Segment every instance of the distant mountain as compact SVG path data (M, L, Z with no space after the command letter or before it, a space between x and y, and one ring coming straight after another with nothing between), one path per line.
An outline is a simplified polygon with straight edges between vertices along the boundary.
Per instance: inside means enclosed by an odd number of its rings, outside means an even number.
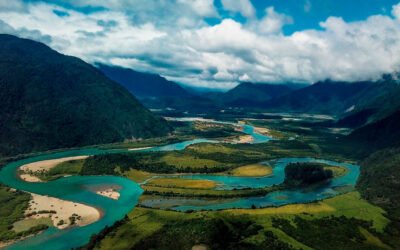
M105 75L123 86L133 94L147 107L153 109L172 109L180 111L204 112L217 109L214 103L208 99L197 95L193 93L191 93L181 86L158 75L154 74L138 72L133 70L120 67L103 65L99 63L98 67Z
M343 116L347 113L349 113L357 107L363 105L376 98L380 95L382 90L380 88L376 83L367 81L363 82L353 82L355 83L341 82L326 81L322 82L319 82L304 88L296 90L286 95L279 97L273 99L266 104L267 108L272 111L287 112L316 113L320 113Z
M360 145L362 149L368 152L372 152L379 149L396 146L400 146L400 110L398 110L385 118L380 120L357 129L352 132L347 138L347 139Z
M183 88L177 84L166 79L158 75L154 74L138 72L130 69L120 67L110 66L99 64L98 67L106 76L120 84L126 88L138 98L159 97L188 97L190 94Z
M346 113L343 118L337 122L338 126L349 127L354 128L362 126L366 124L375 122L386 117L400 109L400 87L399 83L395 80L390 78L385 78L382 80L374 83L368 91L369 95L364 95L362 99L363 101L356 105L352 111Z
M273 84L261 83L257 83L243 82L234 88L224 93L216 93L208 94L209 98L213 99L223 106L228 107L239 107L248 108L253 107L264 108L266 102L272 99L289 93L293 91L293 89L297 87L297 85Z
M121 141L128 138L150 137L165 135L171 130L165 121L156 117L139 103L131 94L118 84L110 80L94 67L77 58L63 55L38 42L7 35L0 35L0 155L8 155L35 151Z

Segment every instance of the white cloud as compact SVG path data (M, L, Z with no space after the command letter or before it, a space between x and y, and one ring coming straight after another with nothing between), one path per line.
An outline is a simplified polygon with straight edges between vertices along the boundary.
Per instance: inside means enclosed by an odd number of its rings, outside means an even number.
M265 15L263 19L259 22L258 27L259 25L259 31L262 33L277 33L281 32L283 26L288 24L292 24L293 22L292 18L291 17L284 14L278 13L275 11L274 7L268 7L265 11Z
M392 10L392 14L395 18L400 19L400 3L398 4L393 6Z
M222 6L223 4L224 9L233 12L237 12L241 14L242 16L247 17L254 17L255 13L255 11L254 7L250 1L251 0L221 0Z
M217 17L218 15L214 5L214 0L178 0L178 2L188 5L192 10L200 16L207 17Z
M12 9L0 11L0 32L15 34L41 41L64 53L80 57L89 62L103 62L160 74L170 79L190 85L223 88L235 86L238 81L273 82L301 81L310 82L328 79L353 81L358 80L377 79L384 73L390 73L400 70L400 5L393 6L392 16L376 15L359 22L347 22L337 17L331 17L321 23L321 30L305 30L286 36L281 32L283 25L290 23L290 18L276 11L271 7L266 10L266 15L259 20L252 16L250 23L242 24L232 19L225 19L215 25L206 24L200 16L211 16L218 13L213 11L212 1L204 2L180 0L177 8L184 9L191 13L181 15L175 10L167 12L171 16L159 21L166 13L155 14L150 9L157 3L149 0L147 6L128 5L131 1L119 1L85 0L80 2L97 4L104 3L107 10L87 14L53 4L39 3L24 4L23 11ZM69 13L67 16L59 16L54 13L55 9ZM130 14L122 7L121 2L125 2L131 10ZM144 15L136 18L137 11Z

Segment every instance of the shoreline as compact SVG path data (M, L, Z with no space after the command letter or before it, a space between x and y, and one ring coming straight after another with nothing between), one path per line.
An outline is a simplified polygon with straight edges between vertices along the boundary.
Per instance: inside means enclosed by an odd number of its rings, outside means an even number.
M88 158L90 156L75 156L73 157L67 157L49 160L45 160L26 164L19 167L17 171L17 174L20 179L26 182L45 182L33 174L47 172L53 168L60 164L68 161L83 160Z
M150 147L145 147L133 148L129 148L128 151L136 151L150 149L154 147L152 147L148 146Z
M100 209L81 203L70 201L48 196L31 193L32 198L29 202L29 206L25 212L25 219L36 219L46 217L50 217L53 223L53 226L61 230L75 225L80 226L85 226L93 223L101 219L103 213Z

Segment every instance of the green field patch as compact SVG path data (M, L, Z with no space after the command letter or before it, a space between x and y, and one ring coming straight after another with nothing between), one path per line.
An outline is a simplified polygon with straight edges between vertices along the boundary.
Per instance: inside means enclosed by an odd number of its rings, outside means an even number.
M172 188L144 185L141 187L145 190L145 194L150 195L156 195L170 197L197 197L202 198L200 197L213 198L231 198L242 197L257 196L261 196L265 195L270 192L278 190L279 188L278 186L265 188L253 189L228 190L199 189L179 188Z
M11 229L14 223L24 218L24 213L28 206L29 201L31 196L29 194L18 191L13 191L6 187L0 185L0 241L12 240L13 239L18 238L18 235Z
M38 177L44 181L48 181L52 180L68 175L78 175L81 171L82 168L85 161L86 160L69 160L71 161L66 161L61 163L50 169L50 170L43 173Z
M331 170L333 174L333 177L340 177L346 175L348 173L348 169L344 168L345 167L335 166L324 166L324 169L327 170Z
M212 189L216 187L217 183L213 181L207 180L199 180L185 179L177 177L178 178L156 178L149 180L145 185L152 186L171 188L180 188L199 189Z
M160 160L168 165L172 165L178 168L213 168L223 165L221 163L214 160L206 159L199 158L195 156L187 155L173 154L169 154L162 157Z
M32 228L33 227L41 225L53 226L53 224L51 218L47 217L45 218L29 218L18 221L13 224L13 230L18 233L21 232L26 231Z
M156 174L154 174L144 171L133 169L129 169L129 170L122 173L121 172L119 167L118 166L115 170L116 173L121 175L138 183L141 183L153 177Z
M227 172L230 175L234 176L251 177L261 177L271 175L273 172L272 168L273 167L260 164L252 164L233 169Z

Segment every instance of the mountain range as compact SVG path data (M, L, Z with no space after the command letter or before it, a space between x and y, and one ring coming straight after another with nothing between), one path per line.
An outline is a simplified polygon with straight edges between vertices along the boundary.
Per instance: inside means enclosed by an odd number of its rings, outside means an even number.
M163 77L156 74L144 73L121 67L113 66L109 66L102 64L97 64L98 68L109 78L120 84L139 99L146 107L157 110L158 109L171 109L183 112L189 111L192 112L201 112L205 110L209 111L217 109L215 104L210 100L194 93L197 91L190 92L176 83L168 80Z
M165 120L157 117L145 107L160 110L171 109L187 113L210 113L229 108L238 108L244 111L256 109L267 112L308 113L333 115L337 120L331 126L355 129L346 139L368 144L377 149L395 145L400 139L398 128L400 124L400 87L397 76L388 75L377 81L350 82L324 81L309 85L302 85L289 83L281 84L256 83L244 82L226 92L208 92L189 89L158 75L140 72L124 68L99 64L94 67L77 58L60 54L41 43L8 35L0 35L0 155L46 150L56 148L81 146L165 135L172 130Z
M53 149L122 141L126 139L151 137L165 135L170 131L170 127L163 119L156 117L140 103L126 89L109 79L104 74L94 67L77 58L60 54L41 43L8 35L0 35L0 155L5 155Z

